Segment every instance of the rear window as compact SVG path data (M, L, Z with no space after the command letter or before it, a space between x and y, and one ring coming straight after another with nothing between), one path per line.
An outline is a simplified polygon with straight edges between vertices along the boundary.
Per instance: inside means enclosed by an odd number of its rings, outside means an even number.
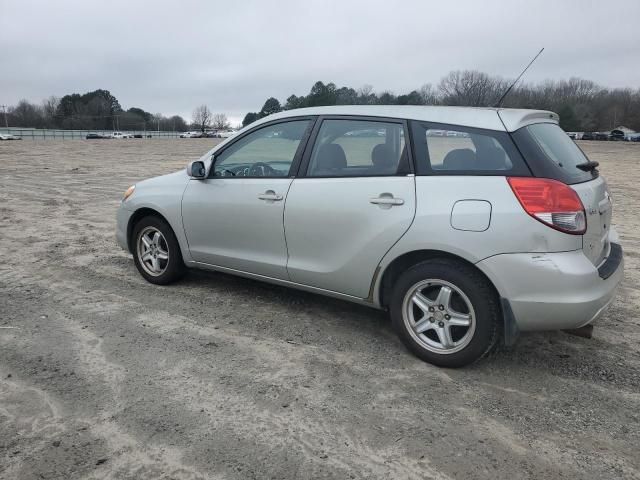
M504 132L448 125L413 122L412 127L414 144L416 153L416 163L417 175L505 175L530 176L531 173L508 134Z
M596 170L590 172L581 170L575 166L588 162L588 158L576 144L556 123L540 123L524 127L511 134L535 176L554 179L567 184L581 183L595 178L598 174Z

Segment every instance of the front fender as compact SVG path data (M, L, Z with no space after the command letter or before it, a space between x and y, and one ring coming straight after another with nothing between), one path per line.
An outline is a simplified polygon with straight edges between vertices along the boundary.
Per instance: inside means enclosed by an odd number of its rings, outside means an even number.
M178 241L184 262L192 261L182 220L182 197L189 181L178 175L174 174L149 180L136 185L136 192L121 206L132 212L129 218L127 228L127 240L135 222L147 214L156 214L162 217L172 229ZM175 177L179 181L172 182L166 177Z

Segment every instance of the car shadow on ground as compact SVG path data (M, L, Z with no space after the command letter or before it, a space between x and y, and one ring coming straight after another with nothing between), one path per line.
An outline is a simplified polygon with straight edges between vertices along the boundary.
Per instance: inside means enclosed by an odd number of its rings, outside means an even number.
M355 336L369 335L378 337L381 333L392 339L396 338L388 312L346 301L313 293L222 273L197 270L191 270L180 282L185 287L205 287L214 291L223 291L235 298L244 297L248 300L262 298L282 308L291 309L293 313L303 310L319 313L322 318L338 318L342 328L349 330ZM568 359L578 355L579 351L589 348L588 343L596 341L575 337L560 331L521 333L515 345L508 347L501 345L487 358L475 365L475 368L487 367L512 360L521 365L539 366L549 355L557 359ZM411 356L399 341L391 342ZM361 336L364 342L371 340ZM575 352L569 352L572 348Z
M178 296L190 291L209 292L229 303L259 303L258 307L278 311L273 320L271 336L277 337L279 333L288 338L303 330L302 322L290 322L299 315L314 316L317 335L304 337L305 343L326 348L324 337L331 336L335 339L344 335L343 343L350 345L358 351L367 351L373 343L384 350L378 353L383 356L400 355L409 363L415 362L422 363L405 348L396 336L387 312L331 297L223 273L193 269L189 271L176 285L179 291ZM561 331L535 332L521 333L513 346L499 345L490 355L462 370L495 377L496 368L508 375L551 375L568 378L581 378L605 385L612 382L618 383L622 376L630 386L640 385L638 378L630 378L623 371L633 367L625 358L620 346L611 344L599 335L598 330L603 326L597 325L592 339L581 338ZM240 315L232 320L237 326L243 321ZM138 275L131 262L131 275ZM252 322L247 318L247 326Z

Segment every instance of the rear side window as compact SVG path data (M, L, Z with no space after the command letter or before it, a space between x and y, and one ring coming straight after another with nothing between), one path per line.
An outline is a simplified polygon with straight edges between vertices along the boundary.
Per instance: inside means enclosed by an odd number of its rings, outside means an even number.
M535 176L557 180L567 184L579 183L591 180L598 175L597 171L583 171L575 166L588 162L588 158L570 137L555 123L540 123L523 127L512 134L515 142L525 157Z
M405 145L405 140L403 124L382 121L325 119L320 128L311 155L307 176L312 177L382 176L396 175L406 169L408 163Z
M416 153L416 170L419 175L500 175L530 176L530 171L507 133L495 131L447 125L413 122L412 127L414 144Z

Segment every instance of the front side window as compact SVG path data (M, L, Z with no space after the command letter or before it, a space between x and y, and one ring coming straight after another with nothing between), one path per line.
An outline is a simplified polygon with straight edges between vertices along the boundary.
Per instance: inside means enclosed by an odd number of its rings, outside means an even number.
M414 141L416 152L416 167L418 175L435 174L453 175L457 174L478 175L530 175L528 168L506 132L502 132L472 128L425 124L414 121L413 126Z
M311 120L297 120L267 126L246 135L216 156L212 176L217 177L289 177L292 165Z
M406 163L405 139L403 125L399 123L376 121L327 119L323 121L318 133L309 163L308 176L313 177L377 176L383 175L394 175L400 172Z

